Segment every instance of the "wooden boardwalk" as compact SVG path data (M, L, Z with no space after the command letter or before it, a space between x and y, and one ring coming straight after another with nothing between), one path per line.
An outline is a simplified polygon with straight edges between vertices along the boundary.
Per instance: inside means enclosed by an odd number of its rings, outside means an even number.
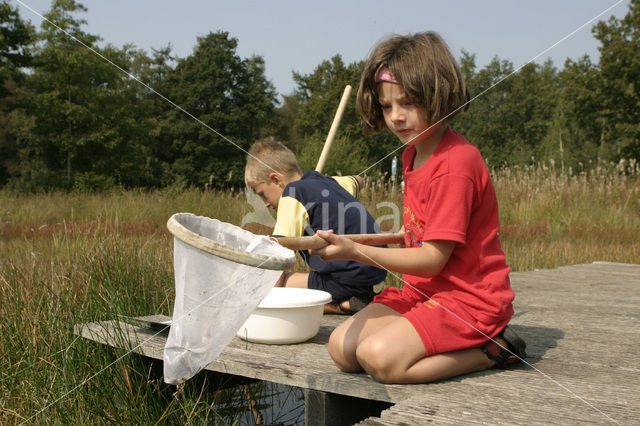
M331 330L345 318L326 314L318 336L303 344L291 345L265 345L249 343L236 338L207 369L223 373L279 383L327 393L333 397L353 397L395 404L378 416L356 419L361 425L471 424L640 424L640 265L598 262L554 269L512 273L511 277L516 296L514 304L516 314L510 324L527 342L527 362L506 370L495 369L435 383L420 385L384 385L363 374L339 373L325 349ZM117 321L76 325L76 333L88 339L121 348L145 342L133 351L160 360L166 336L153 336L154 331ZM165 317L147 317L157 319L169 319Z

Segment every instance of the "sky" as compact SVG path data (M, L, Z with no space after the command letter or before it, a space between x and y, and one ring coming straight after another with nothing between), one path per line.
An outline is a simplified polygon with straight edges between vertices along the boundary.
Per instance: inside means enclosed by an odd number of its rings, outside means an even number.
M129 43L148 52L171 45L175 55L184 58L191 54L199 36L218 31L225 31L238 40L237 54L242 58L258 55L264 58L267 78L273 83L278 93L287 95L295 89L292 73L310 74L322 61L340 54L346 64L364 60L375 43L389 34L406 34L431 30L439 32L457 58L463 50L475 55L477 68L485 67L494 57L511 61L516 69L531 61L540 63L550 58L556 67L561 68L567 58L576 60L586 54L597 64L600 45L591 32L593 25L600 20L607 21L612 15L621 20L628 11L629 0L538 0L534 2L518 0L460 0L456 1L398 0L394 2L373 0L325 0L319 1L297 0L179 0L79 0L89 11L74 16L88 21L83 30L119 47ZM21 17L39 28L42 15L51 8L52 0L9 0L14 6L18 6Z

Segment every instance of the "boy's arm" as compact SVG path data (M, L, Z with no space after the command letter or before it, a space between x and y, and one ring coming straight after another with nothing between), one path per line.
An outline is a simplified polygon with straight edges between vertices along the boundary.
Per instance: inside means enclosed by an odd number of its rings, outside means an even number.
M273 231L273 236L292 237L301 236L305 235L305 229L309 224L309 217L306 208L297 200L289 196L284 196L279 200L276 218L276 224Z
M395 272L425 277L431 277L437 275L444 267L457 243L453 241L440 240L436 241L425 241L421 247L403 248L385 248L358 244L346 238L336 235L331 231L319 231L315 233L330 243L327 247L317 250L311 250L310 253L319 256L325 261L341 259L353 260Z
M357 199L359 198L359 193L360 189L363 185L363 179L358 175L351 176L332 176L333 179L337 181L340 185L342 187L353 196Z

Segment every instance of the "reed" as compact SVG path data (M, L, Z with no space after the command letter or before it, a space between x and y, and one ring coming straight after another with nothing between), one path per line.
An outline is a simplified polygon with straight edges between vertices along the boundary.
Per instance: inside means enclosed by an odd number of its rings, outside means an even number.
M529 270L539 268L552 268L563 265L591 262L596 260L629 263L637 263L640 259L640 167L636 161L624 160L616 164L590 164L580 170L558 171L553 162L524 168L502 169L493 174L500 205L501 235L507 259L514 270Z
M171 314L173 296L172 241L165 227L167 218L176 211L187 211L215 217L226 215L232 220L240 219L246 203L235 193L203 193L190 190L180 194L161 191L85 195L54 193L27 196L0 191L1 219L0 236L0 338L0 424L49 422L79 424L112 422L120 424L151 424L162 418L164 423L184 423L214 419L214 423L226 424L234 418L217 419L211 407L229 405L219 398L196 399L194 395L209 395L205 390L219 388L221 384L194 380L178 390L162 382L161 370L140 357L88 342L72 334L74 324L115 318L119 315L136 316L152 313ZM246 411L246 399L232 398L239 414Z
M251 415L245 398L218 392L225 384L206 374L180 388L164 385L159 364L78 338L73 333L74 324L115 318L120 315L171 314L173 295L172 242L164 224L173 213L185 211L238 224L252 209L240 191L213 192L164 190L160 191L127 191L98 194L75 194L57 193L26 195L0 190L0 319L0 423L189 423L193 422L228 423L239 422ZM636 162L626 161L616 164L587 165L581 170L558 171L552 164L492 171L500 205L501 237L508 262L515 271L597 261L638 263L640 256L640 166ZM360 198L376 218L391 214L390 203L401 207L401 188L385 179L368 179ZM380 224L389 231L394 221L388 219ZM401 285L399 278L390 277L388 285ZM267 232L265 226L252 229Z

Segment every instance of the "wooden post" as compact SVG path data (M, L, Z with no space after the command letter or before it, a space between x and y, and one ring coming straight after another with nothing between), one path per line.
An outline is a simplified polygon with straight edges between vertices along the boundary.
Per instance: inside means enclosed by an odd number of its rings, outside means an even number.
M382 411L394 405L390 403L365 399L319 391L306 389L305 392L305 426L334 426L351 425L357 423L370 417L379 417Z

